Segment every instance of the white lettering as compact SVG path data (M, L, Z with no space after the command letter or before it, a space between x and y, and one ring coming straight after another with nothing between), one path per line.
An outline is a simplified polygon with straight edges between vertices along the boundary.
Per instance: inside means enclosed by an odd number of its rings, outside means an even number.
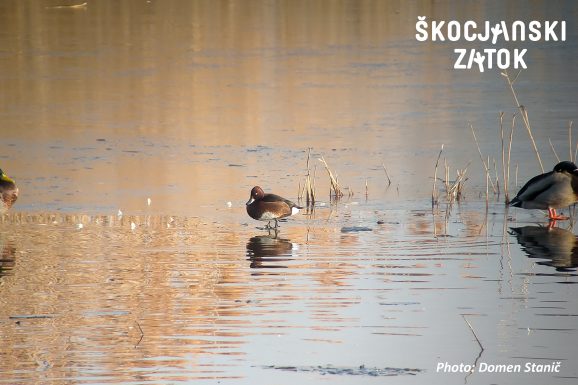
M440 41L445 41L445 39L441 31L441 29L445 23L445 21L441 21L439 22L433 21L432 26L432 41L437 41L438 37Z
M465 69L467 68L465 64L461 64L461 62L465 55L467 51L466 49L454 49L454 53L460 54L459 55L455 63L454 64L454 69Z
M550 37L554 41L558 41L558 39L554 29L558 23L558 21L551 22L546 20L544 28L546 30L544 31L545 37L545 41L550 41Z
M464 24L464 37L466 41L475 41L477 35L474 33L475 34L470 34L470 28L475 29L477 28L477 24L473 21L469 20L471 21L466 21Z
M427 30L426 29L428 25L426 21L425 22L426 17L424 16L418 16L418 22L416 22L416 31L419 33L416 33L416 40L420 41L422 42L427 40L428 36Z

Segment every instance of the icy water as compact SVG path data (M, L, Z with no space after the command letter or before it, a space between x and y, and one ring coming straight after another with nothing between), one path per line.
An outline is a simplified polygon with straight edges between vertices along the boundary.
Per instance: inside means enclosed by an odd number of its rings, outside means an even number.
M519 99L527 109L544 165L548 170L557 162L548 140L562 159L575 151L577 133L568 145L568 121L576 119L578 75L575 70L578 7L572 2L489 2L482 5L458 2L320 1L156 1L72 3L46 0L42 2L0 2L0 167L18 182L21 197L0 222L0 384L373 384L394 383L405 384L574 384L577 378L578 248L574 219L548 229L543 212L504 208L504 187L485 204L485 176L469 124L476 129L482 153L489 157L493 175L502 173L498 114L503 110L506 133L517 110L503 77L496 71L453 71L453 43L416 42L415 23L418 14L441 20L568 20L567 42L527 42L529 67L515 81ZM317 190L316 206L282 223L279 233L269 232L246 214L245 203L254 184L296 201L305 176L308 147ZM512 149L510 192L514 194L528 178L541 172L530 142L518 116ZM443 143L438 176L468 167L463 200L450 206L444 200L442 182L440 204L432 209L431 198L435 161ZM325 159L346 191L340 201L330 200L328 176L318 158ZM490 373L507 364L517 373ZM451 369L476 364L474 372ZM392 182L389 186L382 166L386 167Z

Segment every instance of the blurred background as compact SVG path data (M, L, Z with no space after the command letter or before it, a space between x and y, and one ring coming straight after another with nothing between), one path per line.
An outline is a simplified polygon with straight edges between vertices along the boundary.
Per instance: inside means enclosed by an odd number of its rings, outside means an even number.
M19 182L22 192L16 210L56 210L113 213L118 209L140 211L147 197L152 197L151 209L162 213L211 215L202 208L231 201L241 205L254 184L295 198L305 167L306 149L312 146L314 159L323 155L346 187L363 194L366 179L374 197L382 197L385 180L381 164L385 164L403 196L420 200L429 195L429 187L421 188L433 174L433 163L443 143L450 166L463 169L469 160L471 184L484 183L484 174L468 124L476 128L484 155L499 157L498 113L504 110L507 127L517 109L500 70L453 70L454 48L486 48L477 42L417 42L415 38L417 16L424 15L431 20L567 20L567 41L499 43L496 48L528 48L525 58L528 67L515 82L521 103L527 107L536 139L549 169L555 160L548 143L550 137L559 153L567 154L568 123L578 109L574 63L577 49L576 6L573 2L550 2L360 1L87 1L47 0L43 1L3 1L0 5L0 158L1 167ZM514 138L512 166L520 163L520 178L532 175L539 169L523 126L519 125ZM324 197L330 186L322 168L318 170L318 187Z

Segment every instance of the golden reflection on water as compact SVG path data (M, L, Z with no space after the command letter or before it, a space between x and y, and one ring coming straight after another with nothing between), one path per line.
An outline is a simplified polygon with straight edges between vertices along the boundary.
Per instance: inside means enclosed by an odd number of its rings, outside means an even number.
M371 193L382 195L384 186L381 165L385 160L400 193L415 193L420 181L432 176L423 166L430 163L442 136L457 158L463 158L463 111L453 104L467 99L473 121L487 99L478 89L481 74L447 72L451 55L444 47L431 44L418 45L414 39L417 12L441 12L452 8L449 3L434 7L428 2L408 3L383 1L281 1L264 4L259 1L189 1L120 3L113 1L90 2L84 7L70 9L55 0L40 3L4 2L0 5L0 22L6 32L0 38L2 68L0 104L5 162L23 188L19 205L50 210L88 208L96 213L141 210L147 197L153 197L155 213L206 214L206 205L238 204L254 183L293 198L302 174L306 148L314 147L314 159L323 154L358 196L368 179ZM461 6L463 12L484 13L489 9L470 3ZM463 77L475 87L451 87ZM319 189L325 191L326 180L319 179ZM482 107L488 121L496 118Z
M113 373L121 362L123 366L153 370L159 364L146 358L155 356L170 367L186 368L192 364L184 356L210 353L218 343L220 354L239 354L237 346L242 340L241 335L227 330L226 320L242 313L229 304L247 297L249 288L237 272L242 262L233 247L227 255L215 250L195 250L195 245L204 238L214 239L224 245L235 245L235 238L198 230L206 225L199 221L166 217L130 217L45 214L36 215L16 214L3 218L2 235L6 241L14 245L16 256L12 274L2 279L2 304L3 366L22 373L49 370L51 377L85 377L93 370ZM128 381L133 375L129 369L123 378ZM225 287L218 285L227 281L234 283ZM123 374L119 373L114 376L122 382ZM144 334L139 344L141 327Z
M313 320L322 323L309 326L315 330L339 330L339 327L320 325L328 322L341 324L355 321L356 317L344 317L338 308L351 306L359 302L339 288L355 274L356 264L343 262L301 261L305 235L302 228L284 226L282 237L246 232L237 225L223 226L198 219L162 216L86 215L51 213L11 213L1 217L0 230L4 247L0 285L0 332L3 336L1 372L11 373L10 381L25 381L38 371L44 372L49 379L66 378L85 381L92 375L105 381L110 377L116 382L129 381L135 374L130 369L140 372L143 380L151 380L152 373L168 380L178 381L198 377L236 377L234 373L208 359L211 355L242 356L256 319L263 318L260 333L270 333L267 329L281 326L282 321L275 317L275 310L255 302L255 291L270 286L266 299L278 305L301 302L297 287L275 279L274 268L283 267L296 270L284 277L307 275L316 285L302 284L314 294L305 299ZM167 372L157 373L160 361ZM119 364L129 370L118 374ZM182 374L174 375L168 368Z
M447 144L448 163L462 165L471 159L470 133L463 129L464 118L496 128L495 115L512 104L502 84L477 73L449 71L451 55L445 45L414 42L416 15L493 18L553 16L550 4L489 6L478 2L313 1L89 1L82 7L61 7L71 1L47 0L42 2L0 1L0 76L1 166L18 181L22 193L13 211L0 217L0 383L160 383L234 379L253 384L278 383L279 375L264 373L259 364L281 367L302 360L311 365L420 367L415 383L434 372L434 359L463 361L471 346L459 313L470 312L494 362L509 362L519 356L574 358L575 337L573 321L576 297L571 290L560 291L558 283L574 283L572 233L554 231L534 237L533 242L560 245L549 266L536 265L526 237L518 238L527 255L507 235L502 205L490 219L481 204L431 213L428 206L432 161L441 143ZM327 179L318 176L319 205L314 214L291 218L276 237L258 229L243 207L250 188L256 185L294 200L310 146L314 163L322 154L354 196L337 203L329 203ZM538 49L528 77L573 85L572 49L555 56ZM575 111L572 89L565 88L555 109L532 110L533 126L549 128L560 111ZM523 103L541 107L551 87L535 87L531 80ZM386 162L395 187L386 188L381 165ZM282 380L318 382L319 377L288 377ZM479 186L480 174L472 173L467 188ZM547 313L533 311L553 302L561 304ZM358 378L336 377L344 383L357 383ZM362 192L368 180L369 200ZM577 377L570 367L563 375Z
M483 261L506 258L497 252L502 234L470 234L468 228L485 225L485 218L467 207L461 209L458 229L453 221L447 225L448 237L434 237L432 214L406 213L409 223L391 223L366 227L345 226L352 218L369 212L341 210L328 225L323 211L299 224L298 218L282 223L278 234L237 223L215 223L198 218L155 215L86 215L55 213L9 213L0 218L0 233L3 250L0 280L0 330L3 340L0 370L8 383L27 382L41 374L49 381L63 383L59 379L121 383L138 379L143 382L188 381L195 379L245 379L260 368L244 369L255 355L261 338L288 338L287 349L309 349L335 359L331 352L341 352L360 338L433 338L441 322L437 315L452 310L450 302L437 303L440 292L459 303L483 286L491 298L504 290L529 292L530 282L526 275L522 282L512 280L516 271L528 271L523 258L503 263L498 275L508 277L497 293L492 278L498 274ZM388 363L403 358L371 343L365 347L387 355ZM415 342L405 341L395 349L400 350L407 344L416 348ZM477 314L490 317L483 304ZM567 238L568 230L551 232ZM427 222L431 234L424 235ZM571 273L559 277L572 280ZM258 362L270 364L269 360L261 358ZM450 309L430 311L439 306Z

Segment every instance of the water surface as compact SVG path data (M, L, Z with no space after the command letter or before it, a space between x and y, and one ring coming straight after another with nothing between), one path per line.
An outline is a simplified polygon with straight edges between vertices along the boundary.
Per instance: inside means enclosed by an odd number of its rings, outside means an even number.
M494 383L563 384L576 382L576 238L572 220L548 230L543 213L504 208L504 192L485 203L485 176L468 123L476 128L482 152L500 174L501 156L498 115L502 110L507 131L517 109L500 73L452 70L452 44L417 43L414 24L419 14L438 20L566 19L569 27L566 43L528 43L529 67L516 81L518 96L529 112L535 138L547 169L557 161L548 141L564 159L575 149L575 138L568 145L568 122L576 118L576 7L573 2L464 4L460 2L308 1L89 2L83 6L49 0L42 2L7 1L0 4L0 133L1 168L17 180L22 194L12 210L0 218L0 383L10 384L331 383L343 384ZM279 234L269 233L246 215L244 204L254 184L297 201L306 171L307 150L310 146L318 198L314 209L282 223ZM447 163L453 180L456 168L468 168L463 200L449 207L443 198L432 210L431 199L435 159L444 144L438 177ZM540 170L525 129L517 118L512 151L510 193ZM562 364L560 373L437 373L439 362L453 364ZM323 155L347 193L339 202L330 201L328 176L318 159ZM393 184L388 185L382 165L386 166Z

